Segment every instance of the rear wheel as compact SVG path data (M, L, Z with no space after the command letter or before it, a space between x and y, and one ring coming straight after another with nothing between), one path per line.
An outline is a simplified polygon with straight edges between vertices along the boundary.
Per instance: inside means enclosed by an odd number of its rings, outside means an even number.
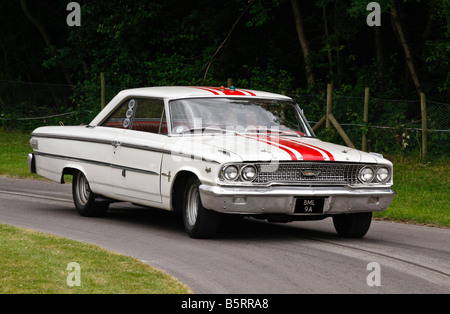
M183 219L186 232L193 238L209 238L214 236L218 230L222 216L218 213L204 208L201 202L199 191L200 181L195 177L189 177L187 180L183 196Z
M334 226L337 232L341 236L351 238L361 238L365 236L369 229L371 224L372 216L372 212L365 213L344 214L333 216L333 220Z
M109 207L109 202L102 202L96 201L97 195L92 192L90 188L89 183L85 175L80 171L75 173L73 177L72 190L73 198L76 209L81 216L92 217L99 217L105 215Z

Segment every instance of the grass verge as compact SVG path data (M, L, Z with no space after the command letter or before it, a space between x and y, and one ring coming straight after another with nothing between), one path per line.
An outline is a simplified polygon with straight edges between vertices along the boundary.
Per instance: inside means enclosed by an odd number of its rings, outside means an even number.
M0 246L0 294L97 294L135 293L140 294L181 294L192 293L190 289L169 275L135 259L110 252L95 246L30 230L4 225L0 225L0 233L1 237ZM76 268L68 267L71 262L79 263L79 273ZM77 279L79 279L79 286L75 285ZM68 286L68 277L70 282L72 286Z
M29 142L30 140L30 133L15 131L2 131L0 128L0 176L4 176L18 178L39 179L38 175L29 173L27 162L27 154L33 152Z
M426 164L415 162L397 162L393 159L394 165L394 189L398 192L387 211L373 214L375 217L381 219L387 219L395 221L437 226L450 228L450 206L449 202L450 198L450 162L448 157L431 161Z

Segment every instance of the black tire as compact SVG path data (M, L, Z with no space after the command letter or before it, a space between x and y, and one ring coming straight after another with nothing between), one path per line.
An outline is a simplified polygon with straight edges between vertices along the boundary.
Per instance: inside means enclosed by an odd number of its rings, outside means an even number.
M73 177L72 190L73 198L76 209L81 216L90 217L100 217L105 215L109 207L109 202L105 201L100 202L96 200L97 195L93 193L90 189L89 183L87 179L83 173L80 171L75 173Z
M344 214L333 216L333 222L335 229L339 235L344 237L351 238L361 238L365 236L369 229L371 224L372 216L372 212L365 213Z
M221 219L221 214L204 208L201 202L199 191L200 181L195 177L189 177L187 180L183 195L183 220L185 229L191 238L211 238L216 234L219 228Z

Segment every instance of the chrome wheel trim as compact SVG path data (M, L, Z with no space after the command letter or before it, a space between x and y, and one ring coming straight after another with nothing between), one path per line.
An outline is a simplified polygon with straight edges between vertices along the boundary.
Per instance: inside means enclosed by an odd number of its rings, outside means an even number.
M187 194L187 209L186 207L187 221L189 225L189 226L193 227L195 224L197 219L198 209L199 204L198 201L198 196L199 194L197 186L195 184L190 187L190 188Z
M78 200L82 206L84 206L88 203L91 191L90 190L89 184L85 176L81 173L78 174L77 187L77 194Z

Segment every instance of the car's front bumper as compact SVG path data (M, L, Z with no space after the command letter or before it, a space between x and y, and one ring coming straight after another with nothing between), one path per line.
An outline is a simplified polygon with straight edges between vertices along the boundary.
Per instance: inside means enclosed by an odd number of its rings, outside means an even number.
M315 199L319 198L324 199L323 211L318 214L328 215L345 213L370 212L383 211L387 209L396 193L393 189L387 188L378 189L376 188L366 188L354 189L343 187L289 187L245 188L241 187L237 188L204 185L200 185L200 193L202 204L205 208L219 212L226 213L253 214L268 214L309 215L309 213L302 213L295 210L297 199Z

